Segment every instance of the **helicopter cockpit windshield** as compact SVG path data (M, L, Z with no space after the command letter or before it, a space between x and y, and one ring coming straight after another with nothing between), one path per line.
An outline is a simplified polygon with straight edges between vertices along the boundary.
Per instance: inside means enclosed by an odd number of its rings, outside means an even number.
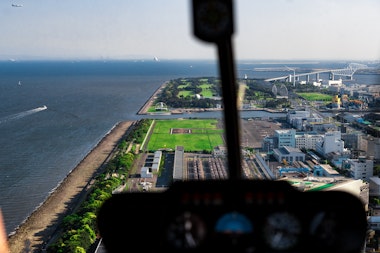
M224 106L224 116L228 155L228 180L199 180L175 181L165 192L136 192L116 194L106 201L99 213L98 223L103 242L108 252L122 252L129 248L134 248L141 252L288 252L360 252L363 247L367 226L365 210L361 201L349 193L334 191L318 191L300 192L284 181L258 180L247 180L242 177L242 169L240 149L239 122L239 112L237 108L237 92L232 42L231 39L234 31L233 4L231 0L192 0L194 36L204 41L214 44L217 48Z

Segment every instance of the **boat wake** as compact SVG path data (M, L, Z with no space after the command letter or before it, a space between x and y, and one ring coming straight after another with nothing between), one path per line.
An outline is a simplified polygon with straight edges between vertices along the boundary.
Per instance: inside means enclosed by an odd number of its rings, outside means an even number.
M0 124L6 123L7 122L15 120L20 119L33 114L47 109L47 106L45 105L40 107L39 107L29 110L14 114L0 118Z

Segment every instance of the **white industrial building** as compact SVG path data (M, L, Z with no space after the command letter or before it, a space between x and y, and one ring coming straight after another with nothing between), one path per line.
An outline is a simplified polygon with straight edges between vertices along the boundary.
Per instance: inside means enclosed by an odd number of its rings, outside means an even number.
M154 173L158 173L159 171L162 155L162 151L157 151L154 153L153 160L150 166L145 166L141 168L141 170L140 175L141 173L141 178L153 178Z
M368 181L373 175L373 160L368 160L362 157L358 159L348 159L343 162L345 164L342 166L350 171L350 176L355 179L360 179Z
M304 111L292 110L287 113L287 122L297 129L300 130L302 130L303 129L304 121L310 117L310 111Z
M315 150L316 148L316 143L321 141L322 139L323 141L323 135L315 133L311 133L297 132L295 136L295 147L300 149Z
M184 168L184 147L182 146L176 146L175 149L174 161L173 172L173 181L182 181L184 178L183 172Z
M329 153L335 152L336 153L344 153L344 142L341 138L341 132L339 131L326 132L322 140L316 143L316 151L320 154L324 156L325 156Z
M315 122L322 123L323 121L323 117L316 113L311 112L311 111L304 110L306 111L302 111L292 110L288 112L287 117L287 122L292 125L292 126L298 130L306 130L307 126L311 123Z
M287 113L287 122L290 123L291 123L293 119L298 118L305 118L305 119L309 117L310 117L310 111L293 110L292 110Z
M331 87L329 86L336 87L342 87L343 85L342 79L337 79L339 80L327 80L326 86Z
M154 153L154 157L152 167L152 171L154 172L158 172L159 170L160 162L161 164L162 151L157 151Z
M141 178L153 178L153 174L151 168L149 167L142 167L141 170L140 175L141 173Z

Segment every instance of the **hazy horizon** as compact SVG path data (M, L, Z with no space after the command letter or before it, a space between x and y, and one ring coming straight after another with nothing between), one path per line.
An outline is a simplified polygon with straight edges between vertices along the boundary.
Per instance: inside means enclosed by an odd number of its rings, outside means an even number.
M157 61L153 58L101 58L55 58L33 57L21 57L16 59L12 58L3 58L0 54L0 62L37 62L41 61L52 62L93 62L114 62L122 61L131 62L154 62ZM353 63L358 62L366 63L379 64L380 60L364 59L361 60L357 59L271 59L235 59L235 62L241 64L251 63L262 64L282 64L289 63L296 64L327 63L331 62L338 63ZM184 58L168 59L162 58L164 59L158 59L158 63L160 62L189 61L212 62L216 64L217 58L208 59Z
M162 0L158 1L146 0L114 0L105 2L101 0L75 0L57 1L17 0L22 7L12 7L11 2L5 1L0 3L0 20L3 25L0 46L0 60L138 60L158 58L162 60L186 59L215 60L217 56L215 45L201 42L192 35L191 0ZM380 0L322 0L318 1L308 0L269 0L265 1L235 0L235 33L232 39L234 47L235 57L238 61L245 60L302 60L323 61L327 60L342 61L376 61L380 59L380 31L377 24L380 24Z

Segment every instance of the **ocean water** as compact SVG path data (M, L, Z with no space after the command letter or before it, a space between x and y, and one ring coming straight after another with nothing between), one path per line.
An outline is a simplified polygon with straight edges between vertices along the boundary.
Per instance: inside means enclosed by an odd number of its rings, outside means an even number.
M128 120L135 120L145 117L136 114L146 101L161 84L168 80L181 77L218 76L217 64L212 61L162 61L158 62L148 61L76 62L66 62L0 62L0 205L5 219L7 234L11 233L45 200L48 195L117 122ZM273 63L246 62L237 65L237 76L241 78L246 74L250 78L265 78L283 76L285 72L257 72L252 69L259 67L274 67ZM302 66L306 68L341 67L342 63L307 63L287 65L292 66ZM380 84L378 75L364 75L357 78L357 83ZM221 113L203 113L199 117L220 117ZM279 67L284 63L278 63Z

